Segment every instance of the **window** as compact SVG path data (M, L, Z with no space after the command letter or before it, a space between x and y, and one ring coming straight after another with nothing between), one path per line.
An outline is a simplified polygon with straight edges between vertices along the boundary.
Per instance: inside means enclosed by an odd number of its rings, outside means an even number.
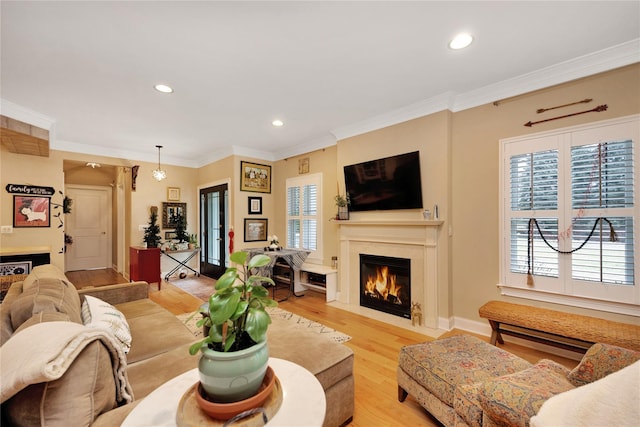
M286 244L288 248L306 249L312 251L307 258L319 258L321 255L321 208L319 198L321 194L321 174L311 174L303 177L291 178L286 180L287 194L287 231Z
M640 311L638 249L640 208L638 174L639 162L638 145L640 120L636 116L501 141L501 258L500 285L504 294L638 315Z

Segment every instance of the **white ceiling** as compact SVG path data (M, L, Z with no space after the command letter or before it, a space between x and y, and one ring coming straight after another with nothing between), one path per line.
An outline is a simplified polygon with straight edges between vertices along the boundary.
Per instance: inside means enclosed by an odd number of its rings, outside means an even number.
M1 1L1 94L3 115L31 117L53 125L51 148L155 162L158 145L163 145L163 163L198 167L231 153L275 160L334 144L336 139L446 108L456 111L627 64L640 62L640 1L468 2L361 2L217 2L213 1L115 2ZM446 46L451 37L462 30L472 33L476 41L464 51L452 51ZM168 96L152 89L155 83L167 83L176 91ZM286 123L279 129L270 124L277 117Z

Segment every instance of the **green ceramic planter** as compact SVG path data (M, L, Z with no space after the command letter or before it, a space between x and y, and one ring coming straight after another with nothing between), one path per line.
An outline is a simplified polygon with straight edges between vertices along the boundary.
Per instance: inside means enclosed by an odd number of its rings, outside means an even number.
M199 369L200 381L204 390L213 401L223 403L234 402L249 398L257 392L263 381L267 369L269 356L267 342L266 340L247 349L233 352L222 352L214 351L205 347L201 350L202 354L199 363Z

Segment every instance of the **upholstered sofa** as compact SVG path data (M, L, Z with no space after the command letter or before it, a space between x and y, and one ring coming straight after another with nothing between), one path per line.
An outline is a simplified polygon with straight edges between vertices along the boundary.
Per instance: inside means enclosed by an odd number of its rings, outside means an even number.
M612 408L616 406L617 425L632 425L637 422L640 409L639 401L640 377L635 373L640 367L640 352L602 343L595 344L587 351L577 367L571 370L551 360L544 359L533 364L470 335L461 335L431 342L406 346L400 350L398 371L398 398L402 402L409 394L446 426L472 426L476 427L509 426L529 426L533 416L533 426L551 426L596 425L592 416L581 421L575 418L558 421L558 415L566 412L556 408L573 400L573 393L577 393L586 403L582 406L594 408L592 413L613 417ZM629 368L629 373L621 378L610 375ZM543 405L548 401L551 409L545 409ZM603 397L603 390L609 391Z
M197 366L198 358L188 355L188 346L195 341L195 337L177 317L148 298L148 284L143 281L78 290L58 268L47 265L35 268L24 281L12 284L0 308L0 356L2 383L2 425L92 426L96 427L120 425L140 400L168 380ZM272 327L269 332L270 356L289 360L303 366L316 376L325 390L327 406L324 426L336 426L344 424L352 418L354 403L353 352L344 345L317 338L313 333L297 330L282 331ZM121 313L130 332L130 344L120 329L110 332L85 325L88 296L96 297L112 310L108 314Z

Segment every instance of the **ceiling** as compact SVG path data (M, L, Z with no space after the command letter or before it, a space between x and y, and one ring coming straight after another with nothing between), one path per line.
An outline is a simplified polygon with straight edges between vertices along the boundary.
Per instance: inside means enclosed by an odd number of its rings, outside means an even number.
M162 145L163 163L197 167L234 153L274 161L334 144L338 139L447 108L456 111L640 61L640 1L468 2L361 2L269 2L166 1L162 2L38 2L1 1L1 85L2 113L20 120L27 117L50 128L52 149L156 162L158 145ZM446 44L460 30L469 32L476 38L469 48L453 52ZM163 95L152 88L157 82L171 85L175 93ZM270 123L278 117L285 125L276 129Z

